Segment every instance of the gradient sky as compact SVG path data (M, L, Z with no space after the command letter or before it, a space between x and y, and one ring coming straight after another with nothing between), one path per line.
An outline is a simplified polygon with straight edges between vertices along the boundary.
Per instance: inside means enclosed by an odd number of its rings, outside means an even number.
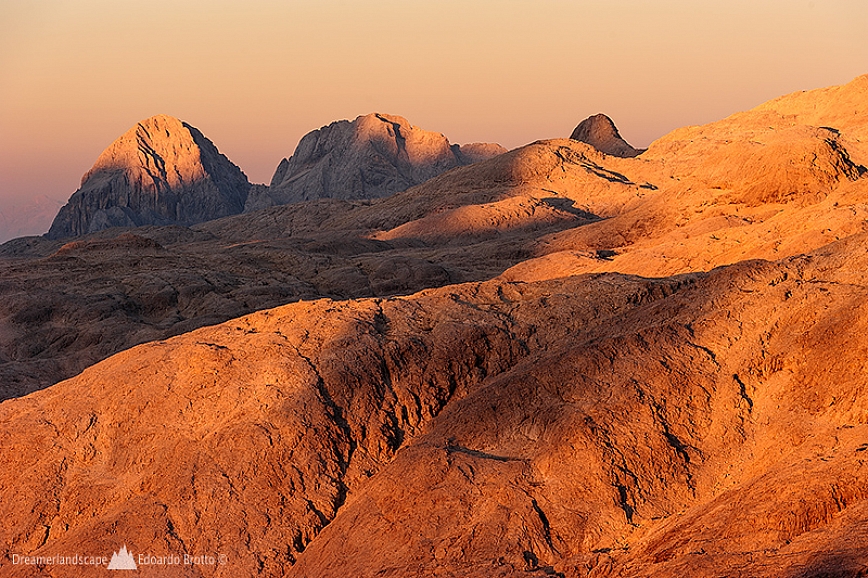
M629 142L640 147L679 126L709 122L791 91L844 83L868 71L868 3L863 0L596 0L354 0L230 1L0 0L0 209L38 195L66 200L101 151L136 122L157 113L171 114L196 126L256 182L268 182L281 157L289 156L302 135L329 122L375 111L401 115L419 127L444 133L452 142L495 141L511 148L542 138L566 137L580 120L599 111L611 115Z

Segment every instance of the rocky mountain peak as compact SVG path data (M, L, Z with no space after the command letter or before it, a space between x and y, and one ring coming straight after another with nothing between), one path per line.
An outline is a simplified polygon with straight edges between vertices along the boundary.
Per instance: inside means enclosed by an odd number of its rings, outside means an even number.
M464 147L452 144L443 134L424 130L411 124L403 117L380 113L373 113L357 117L354 121L341 120L310 132L302 138L292 156L281 161L272 179L270 187L254 190L245 207L245 212L270 206L323 198L348 199L367 199L384 197L421 183L450 169L487 159L507 151L501 145L477 143L469 145L465 155Z
M82 178L82 185L101 172L109 172L118 170L129 171L145 171L158 177L142 184L155 190L165 183L174 186L186 180L197 180L202 178L201 153L189 128L181 121L173 117L161 114L146 119L138 123L116 140L100 154L93 166Z
M613 121L606 114L597 114L587 118L576 127L569 138L587 143L606 154L626 158L635 157L643 151L633 147L621 137Z
M217 150L213 143L194 127L170 116L157 115L138 123L103 151L91 169L83 176L81 186L72 196L56 217L47 236L51 238L65 238L93 232L115 226L129 226L179 224L187 225L242 212L250 184L242 171Z

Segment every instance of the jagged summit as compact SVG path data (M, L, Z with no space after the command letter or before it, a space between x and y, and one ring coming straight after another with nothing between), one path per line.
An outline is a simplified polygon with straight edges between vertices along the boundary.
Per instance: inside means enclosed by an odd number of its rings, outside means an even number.
M634 157L640 154L642 150L634 148L621 137L613 121L607 116L601 113L589 117L583 121L575 128L570 137L572 139L587 143L603 153L624 158Z
M46 236L55 239L76 236L116 226L137 226L153 224L190 224L239 213L243 208L250 185L242 171L217 150L213 143L194 127L170 116L157 115L138 123L102 152L91 169L83 176L81 186L72 196L56 217Z
M277 205L322 198L355 199L383 197L421 183L450 169L493 157L506 151L500 144L478 143L462 146L451 144L443 134L424 130L410 124L404 117L371 112L352 121L341 120L310 132L302 138L292 156L281 161L272 179L269 189L256 189L245 207L246 211Z

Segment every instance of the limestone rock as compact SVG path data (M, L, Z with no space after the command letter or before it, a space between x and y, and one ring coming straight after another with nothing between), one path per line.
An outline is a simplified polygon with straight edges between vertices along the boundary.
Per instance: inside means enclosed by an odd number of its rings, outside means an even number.
M786 98L773 101L783 112L768 111L769 104L706 126L681 129L655 142L647 152L633 159L603 154L586 143L565 139L537 142L474 164L450 170L407 190L381 199L348 201L330 199L280 206L211 221L192 227L143 228L132 233L159 243L162 253L130 243L113 231L91 235L62 251L60 243L43 239L19 239L0 248L0 398L14 397L57 382L110 355L144 341L159 339L261 309L319 296L343 298L404 294L449 283L485 280L502 274L506 280L528 281L605 271L655 276L707 270L744 259L776 259L803 253L863 230L868 219L868 180L853 151L866 138L862 119L868 117L859 79L845 87L797 94L798 108Z
M320 532L354 496L447 406L536 352L616 312L632 309L648 295L662 296L681 282L599 279L559 284L471 284L404 298L336 302L331 300L297 303L125 351L50 389L0 405L0 487L20 498L0 503L0 516L15 523L0 525L0 561L12 555L70 551L112 552L123 542L136 554L222 553L228 557L227 567L197 567L198 576L282 575L289 571ZM78 569L51 567L48 575L61 577Z
M58 239L91 233L112 227L130 227L146 225L192 224L242 212L250 185L245 175L221 153L200 131L186 123L165 115L158 115L140 122L103 151L92 168L83 176L81 186L61 209L47 234L47 238Z
M806 568L823 568L830 576L845 576L868 563L865 490L868 468L860 455L868 445L865 401L860 395L867 315L851 305L861 299L848 285L865 279L867 236L860 235L811 255L778 263L746 262L717 270L645 297L646 304L587 326L587 330L484 382L448 406L356 495L301 556L289 575L310 577L399 575L494 576L697 576L745 575L764 577L792 576Z
M453 150L462 165L467 165L483 161L507 152L505 148L498 144L494 143L470 143L463 145L452 145Z
M464 147L450 144L444 135L423 130L412 125L402 117L383 114L368 114L351 121L338 121L309 133L302 138L292 156L282 160L275 172L269 188L253 191L244 210L250 211L270 206L324 198L347 199L370 199L383 197L421 183L447 170L489 158L506 151L497 144L475 143Z
M590 144L598 150L609 155L627 158L638 156L643 151L630 146L620 135L613 121L604 114L598 114L587 118L578 125L569 138Z

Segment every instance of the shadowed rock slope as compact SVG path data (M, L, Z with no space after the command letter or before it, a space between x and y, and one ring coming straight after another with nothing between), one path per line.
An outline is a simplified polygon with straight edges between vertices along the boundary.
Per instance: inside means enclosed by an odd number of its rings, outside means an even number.
M72 237L120 226L162 225L173 224L188 225L242 212L250 184L241 170L220 153L213 144L194 127L166 115L158 115L140 122L103 151L92 168L83 176L81 186L61 209L46 236L52 239Z
M419 129L402 117L375 113L359 117L352 121L338 121L309 133L302 138L292 156L281 161L268 188L257 188L249 199L245 210L250 211L270 206L324 198L343 199L369 199L383 197L421 183L447 170L490 158L507 151L498 144L476 143L463 146L451 145L444 135Z
M303 554L290 576L388 575L501 576L857 576L868 566L865 449L868 445L868 408L863 395L866 316L858 304L865 300L866 237L862 235L813 255L779 263L747 262L712 272L675 292L599 323L480 383L479 388L447 406L424 434L414 439L355 496Z
M868 321L865 311L868 238L862 234L808 256L775 263L751 261L703 274L652 281L610 274L524 284L495 281L432 290L409 298L293 304L127 351L47 390L0 405L1 488L19 499L3 501L2 555L114 551L124 542L135 554L223 553L228 564L160 567L163 576L567 576L784 575L865 567L866 560L864 447L868 446L867 406L862 395ZM10 576L80 576L80 568L16 566Z

